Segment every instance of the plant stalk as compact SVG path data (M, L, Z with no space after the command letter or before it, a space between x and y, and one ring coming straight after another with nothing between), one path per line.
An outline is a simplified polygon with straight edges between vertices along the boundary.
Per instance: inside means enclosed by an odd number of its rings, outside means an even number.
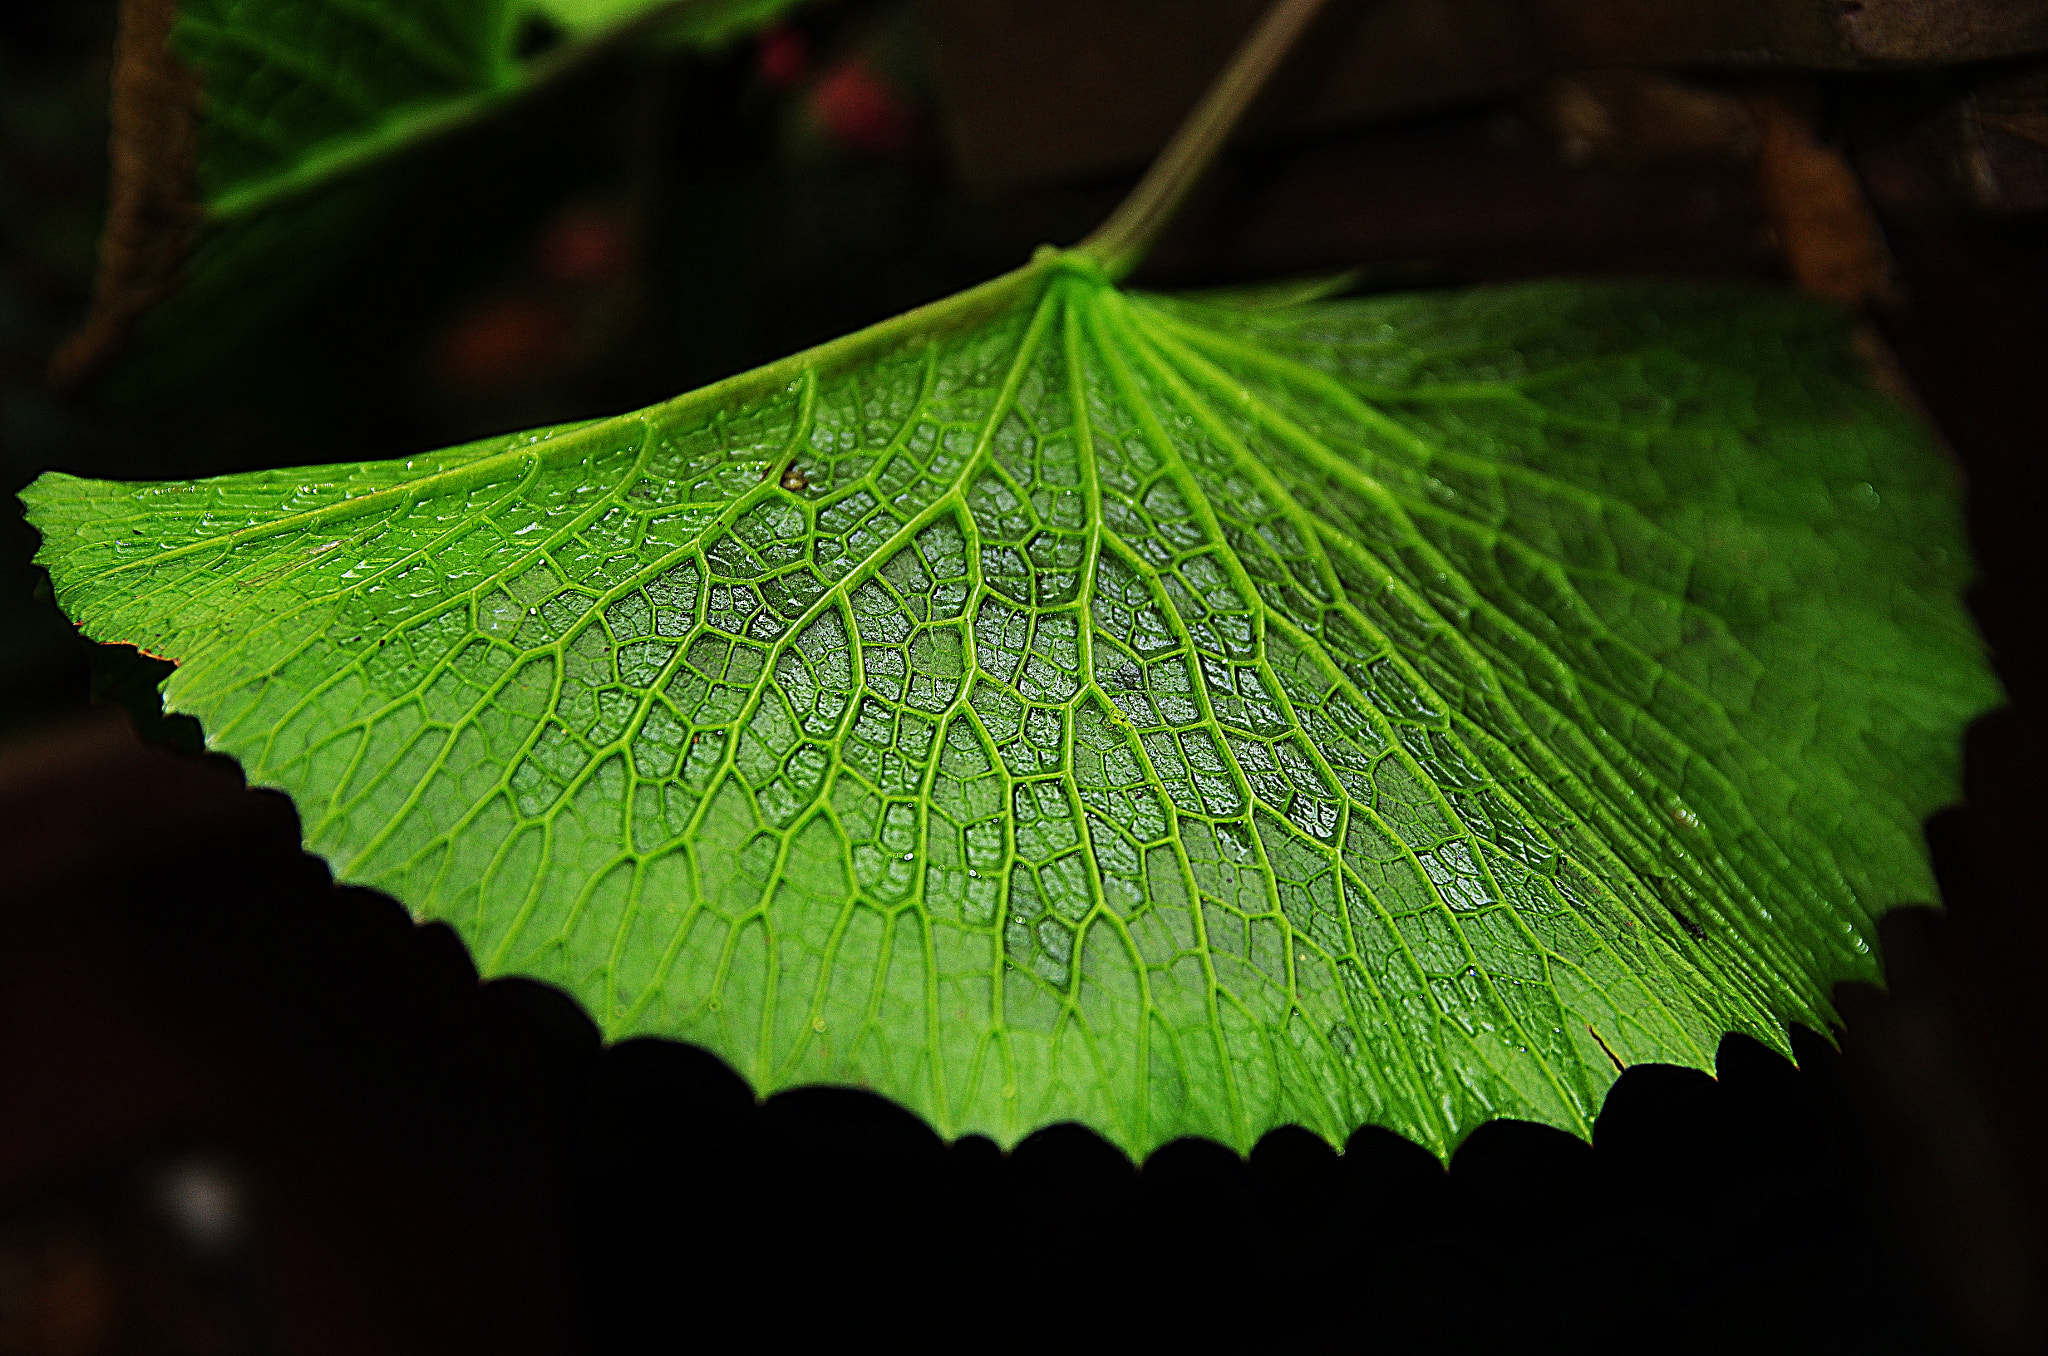
M1227 141L1247 109L1321 7L1323 0L1275 0L1136 186L1112 215L1075 248L1093 257L1113 282L1127 275L1147 253Z

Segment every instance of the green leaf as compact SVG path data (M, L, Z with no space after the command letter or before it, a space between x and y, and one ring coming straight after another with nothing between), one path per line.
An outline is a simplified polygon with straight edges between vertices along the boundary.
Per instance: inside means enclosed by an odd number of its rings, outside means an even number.
M311 289L360 242L394 199L415 188L404 171L423 149L512 108L606 53L640 39L708 52L772 21L798 0L325 0L311 10L300 0L164 0L178 10L170 41L185 67L149 64L122 78L141 82L158 102L142 125L196 116L196 182L182 183L158 135L125 153L132 173L152 182L146 198L123 192L118 175L110 237L152 239L191 221L190 250L155 247L150 268L104 257L96 312L58 364L68 381L102 369L145 312L149 363L122 373L117 392L134 398L174 387L214 365ZM523 26L536 18L557 24L568 40L530 60L516 52ZM166 94L187 82L197 86L188 96ZM177 278L156 275L174 265Z
M690 0L683 4L668 3L671 13L661 35L668 41L704 48L715 48L744 35L767 27L802 0ZM597 32L634 18L654 6L658 0L531 0L531 8L575 35Z
M1826 1028L1835 981L1879 978L1872 921L1893 904L1934 898L1918 824L1956 792L1959 729L1998 697L1956 593L1968 574L1950 472L1928 437L1864 383L1838 312L1793 296L1670 285L1553 284L1255 307L1120 293L1081 255L1046 252L1028 268L912 315L642 412L398 460L134 486L47 474L25 494L61 604L90 634L179 660L165 693L258 783L286 788L335 871L459 929L484 972L533 974L575 994L613 1038L648 1032L703 1043L766 1091L816 1081L874 1087L955 1134L979 1130L1007 1143L1056 1120L1081 1120L1136 1154L1184 1134L1241 1147L1288 1121L1337 1140L1369 1121L1447 1153L1478 1122L1510 1115L1585 1133L1621 1063L1709 1065L1727 1030L1785 1049L1786 1021Z
M313 23L300 0L182 0L175 44L204 75L200 161L206 208L216 220L246 215L507 102L579 55L575 46L536 62L519 61L513 48L521 21L535 13L555 19L586 45L637 21L668 20L699 44L721 42L747 26L765 24L795 0L705 0L679 6L666 0L408 0L329 0Z

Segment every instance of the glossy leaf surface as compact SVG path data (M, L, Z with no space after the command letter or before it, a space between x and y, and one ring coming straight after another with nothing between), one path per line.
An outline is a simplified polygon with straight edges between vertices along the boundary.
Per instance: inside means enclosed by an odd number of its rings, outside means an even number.
M1050 1121L1079 1119L1136 1153L1189 1133L1241 1147L1288 1121L1337 1139L1372 1121L1447 1153L1478 1122L1512 1115L1586 1132L1620 1063L1710 1065L1720 1035L1738 1029L1783 1049L1785 1021L1826 1025L1832 982L1877 977L1872 921L1890 905L1933 898L1919 820L1955 794L1960 729L1997 695L1956 595L1967 574L1950 471L1926 436L1865 382L1838 313L1789 296L1670 286L1556 284L1278 306L1122 294L1079 257L1051 255L974 293L647 411L400 460L135 486L46 475L27 494L61 604L93 635L178 659L165 692L259 783L284 787L334 868L460 930L484 972L534 974L574 993L613 1037L649 1032L703 1043L765 1091L815 1081L872 1086L954 1134L981 1130L1007 1143Z

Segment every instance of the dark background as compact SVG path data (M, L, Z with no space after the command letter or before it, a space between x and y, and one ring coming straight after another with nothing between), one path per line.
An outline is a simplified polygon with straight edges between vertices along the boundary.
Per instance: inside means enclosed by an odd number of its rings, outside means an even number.
M1892 990L1844 989L1839 1040L1795 1031L1799 1067L1731 1038L1714 1077L1649 1065L1621 1077L1590 1145L1526 1123L1486 1126L1443 1169L1415 1146L1368 1128L1338 1153L1298 1130L1268 1134L1247 1161L1200 1141L1167 1146L1139 1168L1086 1130L1055 1126L1005 1156L978 1136L949 1145L891 1104L849 1090L786 1092L764 1103L703 1051L649 1040L607 1048L559 993L516 979L479 984L459 940L300 855L293 811L155 712L151 661L83 644L51 604L12 497L0 509L0 1353L673 1350L749 1346L848 1350L2025 1352L2048 1349L2048 914L2039 907L2048 824L2048 149L2035 38L1929 36L1873 54L1864 24L1912 34L1913 5L1841 4L1839 40L1736 61L1649 6L1615 6L1599 33L1568 21L1585 6L1490 0L1455 26L1343 20L1296 62L1139 282L1201 285L1361 264L1374 288L1573 273L1668 273L1807 284L1860 303L1967 475L1981 581L1970 596L2013 701L1970 733L1966 803L1928 826L1949 912L1901 910L1882 929ZM52 351L86 311L105 186L111 2L0 7L0 491L47 469L148 479L389 454L646 403L978 281L1095 224L1175 117L1250 11L1232 0L1104 4L840 0L720 57L622 57L397 169L396 202L329 271L276 281L293 300L239 346L200 362L176 328L148 334L106 383L58 397L43 378Z

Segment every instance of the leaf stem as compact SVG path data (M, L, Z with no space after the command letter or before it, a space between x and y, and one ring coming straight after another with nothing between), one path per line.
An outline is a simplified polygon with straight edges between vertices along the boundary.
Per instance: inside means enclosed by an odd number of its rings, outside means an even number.
M1095 258L1112 281L1123 278L1141 261L1235 129L1246 110L1320 8L1324 0L1275 0L1130 194L1101 226L1075 248Z

